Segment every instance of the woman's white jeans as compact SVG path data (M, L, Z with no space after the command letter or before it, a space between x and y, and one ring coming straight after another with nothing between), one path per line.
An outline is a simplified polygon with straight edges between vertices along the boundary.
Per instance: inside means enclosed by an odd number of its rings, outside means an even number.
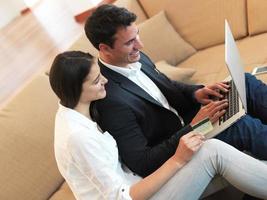
M199 151L194 156L190 162L189 162L183 167L150 199L157 200L167 199L170 200L190 200L199 199L199 198L209 183L216 174L220 175L226 179L231 184L240 190L246 193L260 198L267 199L267 165L260 161L239 151L233 147L216 139L211 139L206 141Z

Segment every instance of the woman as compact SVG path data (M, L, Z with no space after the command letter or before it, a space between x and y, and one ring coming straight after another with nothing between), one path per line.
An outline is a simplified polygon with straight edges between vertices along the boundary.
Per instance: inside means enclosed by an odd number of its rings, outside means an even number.
M61 53L54 60L50 73L50 83L52 88L60 100L59 108L56 115L55 128L55 155L59 170L68 183L76 198L89 200L96 199L198 199L208 184L216 174L222 175L225 179L242 191L261 198L267 198L267 166L261 162L240 152L232 147L224 143L214 139L204 141L204 137L199 134L191 132L181 137L175 154L168 160L156 171L143 179L131 173L126 173L122 168L118 155L118 151L115 140L106 132L102 133L95 122L93 122L89 111L90 103L103 98L106 96L105 85L107 82L106 78L101 75L100 70L96 62L91 55L77 51Z

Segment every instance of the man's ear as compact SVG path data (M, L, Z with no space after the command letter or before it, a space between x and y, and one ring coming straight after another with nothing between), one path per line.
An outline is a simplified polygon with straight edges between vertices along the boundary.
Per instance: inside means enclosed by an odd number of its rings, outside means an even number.
M106 44L102 43L100 43L99 46L99 51L105 54L105 55L109 55L111 52L111 47Z

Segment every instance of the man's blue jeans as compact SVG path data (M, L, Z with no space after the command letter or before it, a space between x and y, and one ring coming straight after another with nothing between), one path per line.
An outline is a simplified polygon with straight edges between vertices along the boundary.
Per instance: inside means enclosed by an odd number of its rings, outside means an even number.
M246 92L247 98L248 114L242 118L230 127L215 137L233 146L242 151L246 150L250 152L255 157L263 160L267 160L267 86L262 81L258 80L250 74L245 74L246 82Z

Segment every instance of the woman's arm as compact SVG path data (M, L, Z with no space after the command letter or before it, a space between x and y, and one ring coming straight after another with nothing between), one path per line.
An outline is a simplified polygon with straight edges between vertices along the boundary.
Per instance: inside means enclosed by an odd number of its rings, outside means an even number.
M137 183L130 187L130 196L135 200L147 199L154 195L174 174L186 164L199 149L203 145L204 138L202 135L191 132L181 137L181 138L175 154L170 158L157 170L153 173Z

